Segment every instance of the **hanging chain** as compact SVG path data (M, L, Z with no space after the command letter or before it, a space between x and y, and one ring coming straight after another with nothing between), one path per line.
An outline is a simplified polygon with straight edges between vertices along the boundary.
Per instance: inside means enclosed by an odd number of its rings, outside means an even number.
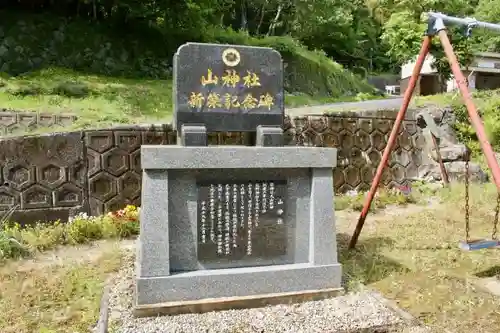
M467 158L465 162L465 218L466 238L466 242L469 243L470 241L470 220L469 193L469 156L467 156Z
M492 238L493 240L497 240L497 229L499 220L500 206L500 191L497 195L497 202L495 210L495 215L493 227Z
M466 242L469 243L470 241L470 217L469 194L469 182L470 184L469 164L471 151L467 146L466 148L467 152L465 164L465 220L466 238ZM466 51L469 55L469 43L468 43L472 28L472 26L467 26L465 32L466 38L467 36L465 47L466 45ZM467 85L468 87L468 82Z
M465 165L465 215L466 241L470 243L470 218L469 195L469 160L468 156ZM500 213L500 191L497 194L495 213L493 226L492 237L493 240L497 240L498 225L499 221Z

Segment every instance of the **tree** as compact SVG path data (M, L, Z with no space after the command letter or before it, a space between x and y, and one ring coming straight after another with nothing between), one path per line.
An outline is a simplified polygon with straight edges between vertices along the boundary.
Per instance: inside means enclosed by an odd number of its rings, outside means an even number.
M479 20L489 22L496 23L500 23L500 0L479 0L475 13L474 17ZM479 48L482 50L487 51L496 52L500 51L500 32L484 31L474 31L474 37L475 47Z
M427 11L441 11L446 10L447 15L464 16L472 14L474 2L463 0L449 0L445 1L427 0L417 2L410 0L381 0L383 5L388 9L386 13L391 13L387 21L384 25L384 31L382 35L382 40L389 46L388 53L397 63L402 64L415 58L420 48L423 36L427 28L427 22L423 19ZM458 59L462 65L468 65L471 59L474 48L470 47L471 43L463 34L463 28L462 30L449 27L448 32ZM432 65L439 74L444 83L452 74L438 38L433 41L431 52L435 60Z

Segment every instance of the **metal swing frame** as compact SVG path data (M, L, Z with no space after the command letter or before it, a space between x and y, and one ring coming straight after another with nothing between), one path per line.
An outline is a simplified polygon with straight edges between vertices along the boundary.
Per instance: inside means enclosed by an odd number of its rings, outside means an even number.
M450 65L451 69L467 110L472 125L475 131L493 177L498 193L500 193L500 167L497 161L493 150L485 132L483 124L468 88L466 79L462 72L448 35L445 23L451 25L464 26L466 35L470 35L473 28L479 27L500 32L500 24L495 24L478 21L472 18L458 18L435 12L428 12L428 27L410 79L399 111L389 137L380 163L377 168L371 187L365 200L364 205L348 247L350 250L355 247L369 211L372 202L379 185L385 168L397 139L399 129L405 117L425 60L430 50L432 38L438 36ZM500 240L486 240L472 241L468 240L459 243L459 247L465 250L473 250L500 246Z

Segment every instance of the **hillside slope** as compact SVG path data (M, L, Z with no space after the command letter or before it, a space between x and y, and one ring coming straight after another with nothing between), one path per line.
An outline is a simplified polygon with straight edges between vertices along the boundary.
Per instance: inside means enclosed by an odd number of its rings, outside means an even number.
M171 114L171 87L172 55L179 45L172 45L167 35L152 28L137 28L118 32L103 24L39 14L31 14L0 11L0 107L38 111L43 110L73 112L82 117L80 126L126 123L169 118ZM287 92L286 103L292 106L329 102L360 96L364 97L374 91L370 85L321 53L307 50L292 38L284 37L253 38L243 33L219 29L205 31L202 42L210 42L273 47L281 52L285 65L285 88Z

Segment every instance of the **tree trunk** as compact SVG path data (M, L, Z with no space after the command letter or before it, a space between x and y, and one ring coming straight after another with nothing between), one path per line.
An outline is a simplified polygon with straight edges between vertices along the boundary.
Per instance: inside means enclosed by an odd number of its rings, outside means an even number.
M276 25L280 17L282 9L282 5L280 4L278 7L277 12L272 22L269 27L267 34L267 36L269 36L274 33Z
M93 0L92 3L93 16L94 20L97 20L97 13L96 4L95 0Z
M267 5L267 0L263 3L263 4L261 8L260 19L258 25L256 29L256 34L259 35L261 27L262 26L265 14L265 10Z
M246 4L246 0L241 0L241 16L240 29L244 31L248 30L247 29L247 21Z

